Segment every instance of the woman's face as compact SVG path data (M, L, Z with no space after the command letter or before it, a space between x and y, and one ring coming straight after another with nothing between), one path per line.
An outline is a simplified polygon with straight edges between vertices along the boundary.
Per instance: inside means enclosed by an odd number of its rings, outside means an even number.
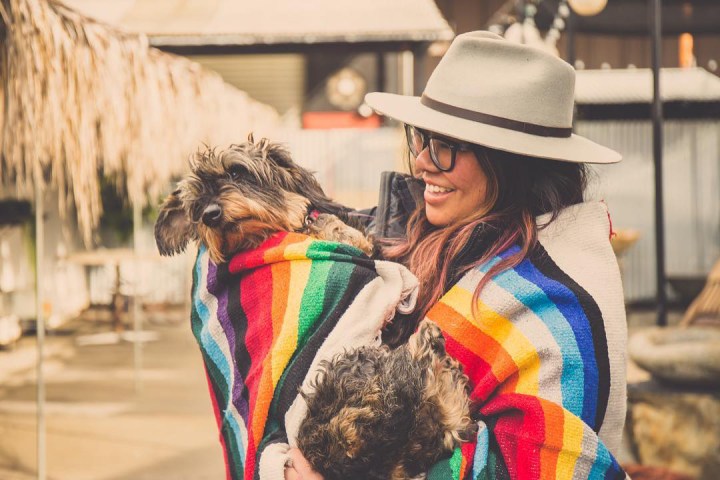
M426 185L424 196L426 207L426 215L430 223L438 227L446 226L456 221L469 217L484 208L487 200L488 179L473 151L467 150L458 150L456 154L454 168L448 172L440 171L431 160L428 148L424 148L416 157L414 163L414 171L416 176L422 178Z

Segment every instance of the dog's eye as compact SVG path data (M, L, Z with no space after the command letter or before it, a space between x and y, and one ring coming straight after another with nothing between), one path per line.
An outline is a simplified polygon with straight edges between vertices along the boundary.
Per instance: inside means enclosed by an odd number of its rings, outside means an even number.
M238 180L245 176L249 173L247 168L240 164L233 164L227 169L228 173L233 180Z

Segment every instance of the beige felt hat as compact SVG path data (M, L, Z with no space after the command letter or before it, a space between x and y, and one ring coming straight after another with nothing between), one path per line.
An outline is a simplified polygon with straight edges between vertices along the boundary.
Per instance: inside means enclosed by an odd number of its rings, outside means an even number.
M461 140L497 149L535 157L582 163L614 163L620 161L621 154L572 133L575 71L568 63L540 49L507 41L502 37L489 32L478 31L458 35L432 74L421 97L408 96L377 92L369 93L364 100L377 112L408 124Z

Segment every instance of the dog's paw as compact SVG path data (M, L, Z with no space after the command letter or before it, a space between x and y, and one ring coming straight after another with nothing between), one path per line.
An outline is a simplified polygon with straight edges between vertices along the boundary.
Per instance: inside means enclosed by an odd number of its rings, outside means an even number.
M439 327L436 323L426 319L421 322L417 330L410 338L408 342L408 347L412 356L419 359L433 354L442 357L446 355L445 346L445 340Z

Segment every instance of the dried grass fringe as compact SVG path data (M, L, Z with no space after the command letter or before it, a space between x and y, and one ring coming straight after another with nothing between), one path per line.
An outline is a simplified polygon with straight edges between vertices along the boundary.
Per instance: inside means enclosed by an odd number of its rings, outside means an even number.
M274 110L249 98L245 93L225 84L218 74L204 70L196 63L149 47L147 37L123 32L83 16L58 2L42 0L0 0L0 32L4 31L0 53L0 153L0 182L5 185L15 184L17 196L30 196L36 180L44 188L47 181L58 190L61 213L74 204L84 243L89 246L102 211L99 180L100 173L125 183L130 202L154 202L165 189L171 177L185 170L187 157L202 143L220 145L243 140L250 130L268 133L277 125L277 115ZM34 179L33 164L40 161L47 178Z

